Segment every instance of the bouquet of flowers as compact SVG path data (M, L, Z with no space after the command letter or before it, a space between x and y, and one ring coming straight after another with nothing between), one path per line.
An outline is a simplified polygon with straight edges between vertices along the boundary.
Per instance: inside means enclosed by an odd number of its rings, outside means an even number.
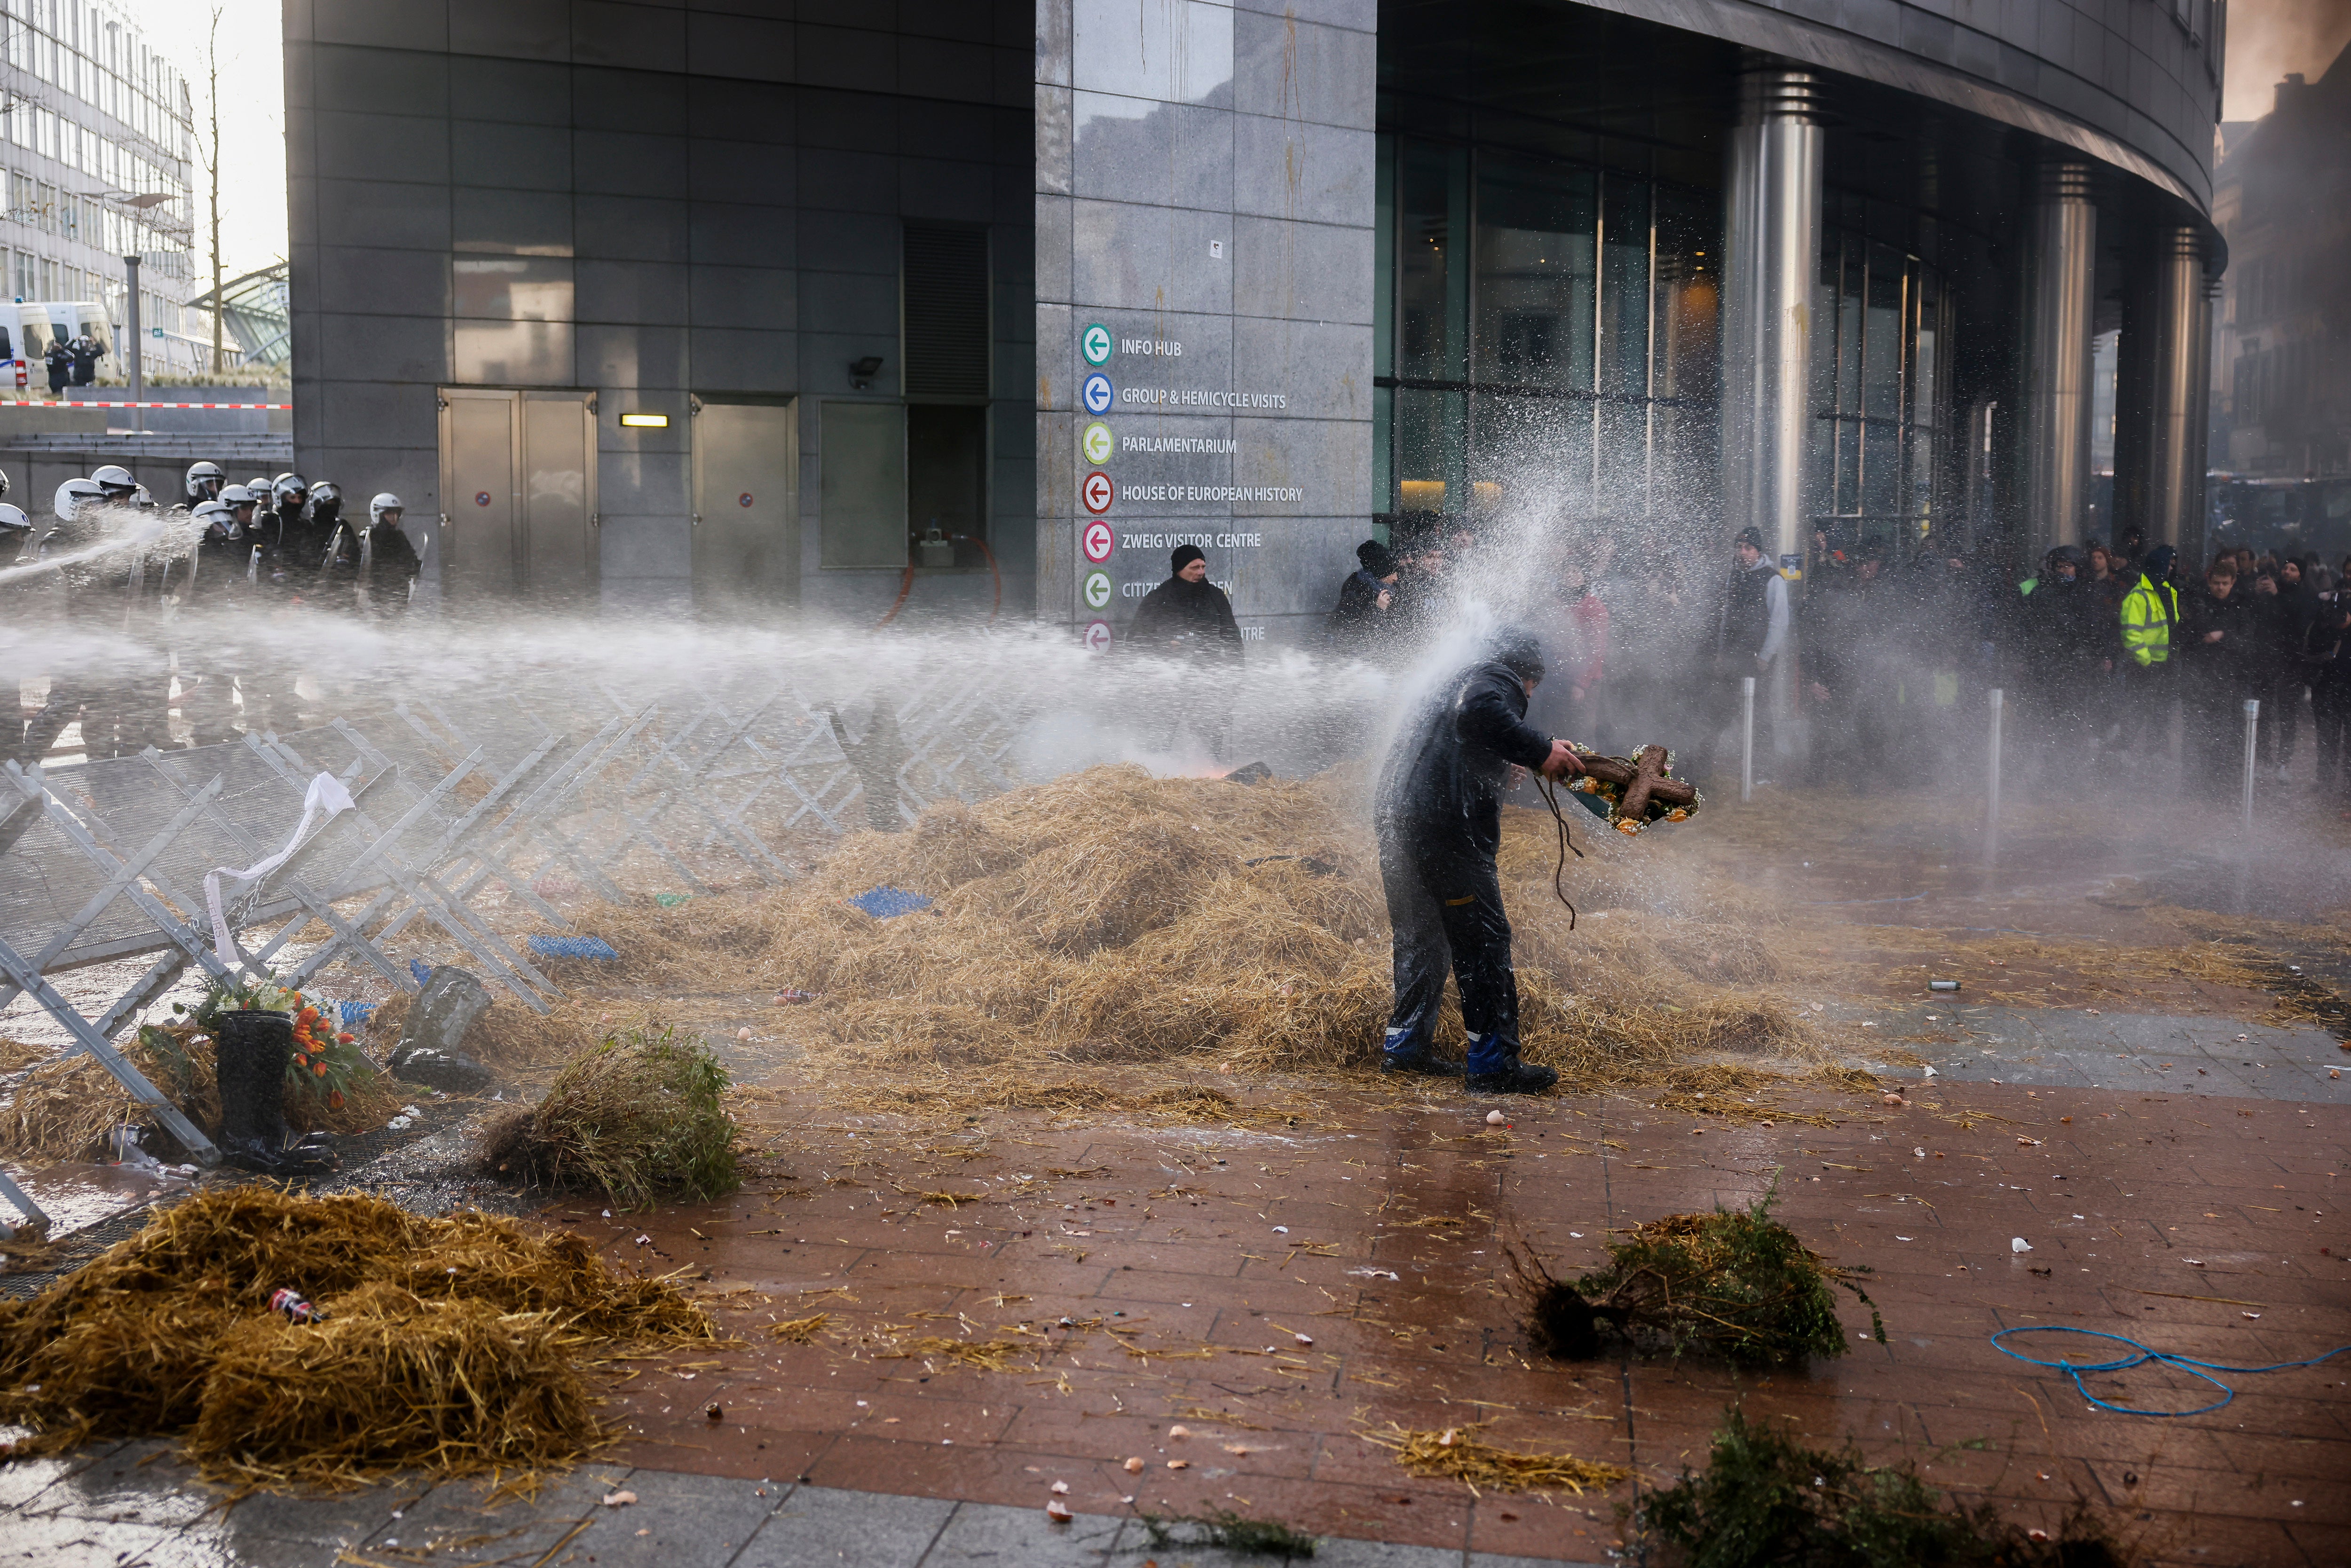
M336 1030L329 1023L324 1007L308 998L301 991L278 986L272 975L256 981L226 983L216 980L208 985L204 998L192 1010L174 1003L174 1013L186 1013L194 1025L207 1034L215 1034L223 1013L247 1010L281 1011L292 1016L294 1051L288 1064L288 1075L313 1096L324 1098L329 1109L341 1109L345 1092L355 1077L374 1072L374 1066L358 1046L355 1035Z
M1565 781L1581 803L1621 834L1635 835L1651 825L1686 821L1698 810L1703 799L1692 785L1672 776L1673 753L1663 746L1648 745L1624 758L1606 757L1583 745L1570 742L1585 766L1585 771Z

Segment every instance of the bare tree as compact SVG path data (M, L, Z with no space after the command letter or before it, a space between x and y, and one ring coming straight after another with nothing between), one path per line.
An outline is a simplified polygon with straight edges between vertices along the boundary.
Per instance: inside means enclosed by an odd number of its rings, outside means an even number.
M212 272L213 325L211 367L215 375L222 373L224 357L222 224L221 195L221 145L218 105L219 70L217 36L224 7L215 4L210 14L206 55L209 127L207 136L199 140L198 152L209 179L209 229Z

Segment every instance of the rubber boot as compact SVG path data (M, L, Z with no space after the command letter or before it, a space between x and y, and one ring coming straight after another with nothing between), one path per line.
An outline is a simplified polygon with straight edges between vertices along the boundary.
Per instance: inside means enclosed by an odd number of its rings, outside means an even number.
M1454 1078L1463 1076L1462 1064L1435 1056L1431 1042L1419 1039L1415 1030L1392 1028L1386 1031L1384 1046L1382 1071L1389 1074Z
M287 1130L283 1113L284 1084L292 1052L292 1019L288 1013L250 1009L224 1013L215 1042L217 1083L223 1108L221 1145L224 1158L241 1168L266 1176L298 1177L328 1173L340 1168L327 1134L312 1134L295 1148L287 1148Z
M1552 1068L1521 1062L1517 1041L1494 1034L1473 1038L1469 1043L1466 1087L1471 1093L1539 1093L1552 1089L1558 1082L1558 1072Z

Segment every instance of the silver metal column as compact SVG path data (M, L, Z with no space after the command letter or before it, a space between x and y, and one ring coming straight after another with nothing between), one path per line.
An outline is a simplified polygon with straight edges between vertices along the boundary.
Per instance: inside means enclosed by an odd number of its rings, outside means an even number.
M1722 485L1728 533L1755 526L1771 557L1800 556L1804 547L1803 471L1810 421L1806 406L1811 314L1819 263L1823 133L1816 120L1821 86L1813 72L1759 63L1740 76L1739 121L1731 135L1727 171L1726 289L1721 420Z
M2145 528L2149 545L2161 543L2200 553L2207 427L2210 340L2201 236L2196 229L2183 226L2162 231L2153 260L2147 328L2151 340L2146 363L2153 377L2145 400L2148 412Z
M2093 312L2096 213L2090 200L2090 173L2086 164L2059 162L2043 165L2034 212L2027 298L2024 429L2025 487L2023 508L2030 550L2028 570L2053 546L2080 543L2088 476L2093 373Z

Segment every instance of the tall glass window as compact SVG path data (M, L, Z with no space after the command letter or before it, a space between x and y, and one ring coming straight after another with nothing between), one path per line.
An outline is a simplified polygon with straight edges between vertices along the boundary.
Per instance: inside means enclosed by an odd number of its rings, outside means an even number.
M1812 396L1816 416L1809 486L1814 524L1840 549L1862 543L1910 546L1933 528L1937 467L1949 446L1945 390L1946 309L1939 272L1926 260L1855 230L1832 227L1823 236L1812 349Z

